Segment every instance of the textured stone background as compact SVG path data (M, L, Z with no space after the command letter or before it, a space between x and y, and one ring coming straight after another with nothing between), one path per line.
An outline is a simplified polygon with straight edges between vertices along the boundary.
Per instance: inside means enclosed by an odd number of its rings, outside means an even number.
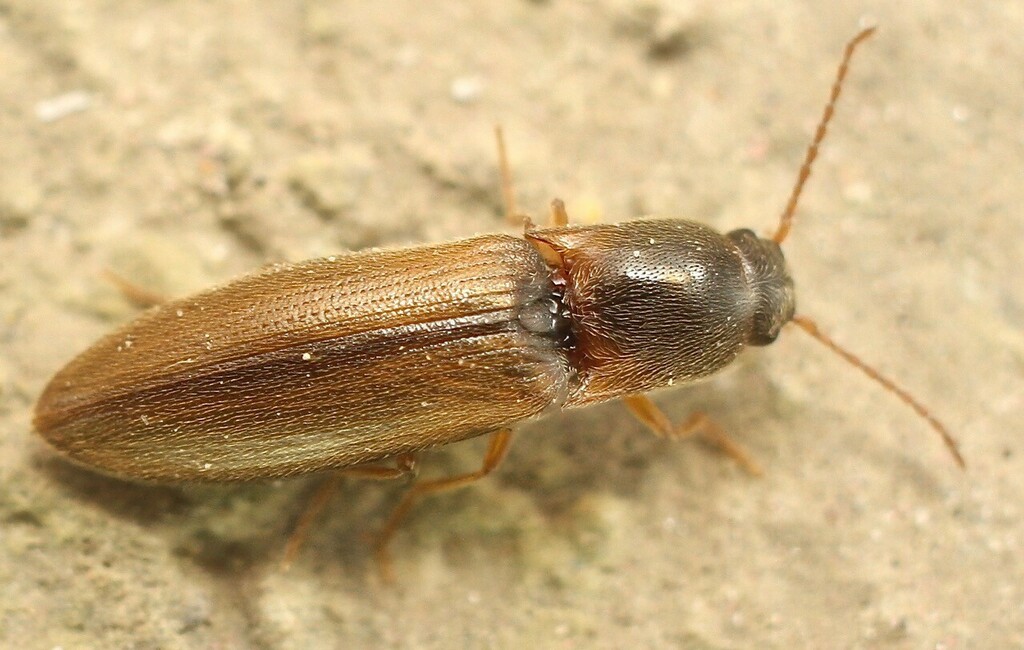
M0 337L0 646L24 648L600 647L785 648L799 647L990 648L1024 646L1024 572L1022 568L1024 293L1021 288L1024 122L1024 6L1019 3L593 0L586 2L495 0L461 3L307 1L274 3L0 0ZM290 573L276 568L283 543L315 480L237 487L141 487L94 475L57 460L30 430L32 401L54 370L133 310L101 276L108 267L167 294L184 294L276 260L293 260L363 247L443 240L503 228L491 124L506 126L521 205L537 215L558 195L581 221L653 214L699 218L723 229L773 227L824 101L842 45L866 16L882 28L860 53L786 250L798 283L801 309L931 405L961 439L970 471L957 471L932 433L902 405L796 331L745 357L719 380L657 396L674 418L704 407L758 457L768 476L754 480L702 445L658 442L614 404L526 425L501 473L473 490L435 499L419 509L395 542L399 586L382 587L364 541L386 515L402 486L349 483L334 500ZM427 457L427 473L474 467L484 447L476 440Z

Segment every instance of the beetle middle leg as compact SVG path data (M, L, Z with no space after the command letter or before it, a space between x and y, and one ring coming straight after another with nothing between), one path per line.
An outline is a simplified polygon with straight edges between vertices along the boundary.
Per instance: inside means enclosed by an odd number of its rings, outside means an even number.
M717 447L735 461L749 473L756 476L762 475L763 471L759 465L745 449L730 438L726 432L705 413L698 411L691 414L689 418L677 425L673 424L668 416L646 395L630 395L623 398L624 403L633 415L660 437L672 439L679 439L695 436L700 436Z
M391 480L415 475L417 471L417 457L413 454L404 454L396 457L395 466L379 465L364 465L352 467L333 473L321 482L297 521L285 545L280 566L282 570L288 570L306 539L313 523L323 510L334 494L342 477L357 478L371 480Z
M501 429L491 434L488 447L481 466L478 470L458 475L425 481L413 485L406 493L382 528L378 536L375 554L383 577L387 581L393 581L393 574L388 546L401 524L419 500L434 493L460 488L483 478L495 470L505 458L512 441L512 433L510 429Z

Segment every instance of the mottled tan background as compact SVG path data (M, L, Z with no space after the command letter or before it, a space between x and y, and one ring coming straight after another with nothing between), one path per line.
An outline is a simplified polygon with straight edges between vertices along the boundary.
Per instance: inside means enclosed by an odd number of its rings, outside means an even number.
M1013 2L632 1L482 0L472 3L0 0L0 482L0 646L17 648L616 647L752 648L759 647L1007 648L1024 646L1023 508L1024 302L1021 273L1024 191L1024 4ZM282 575L276 559L313 480L233 488L150 488L99 477L56 460L30 430L31 405L50 373L133 310L101 275L109 267L167 294L184 294L275 260L294 260L362 247L437 241L503 228L491 124L506 124L521 205L536 215L557 195L581 221L653 214L696 217L722 228L772 228L822 105L842 46L865 18L882 26L858 57L787 251L796 275L802 310L930 404L962 440L970 471L959 473L931 432L908 409L796 331L752 353L714 382L657 396L674 418L706 408L762 461L767 477L755 480L703 445L658 442L614 404L526 425L503 470L479 488L433 500L419 509L396 541L398 587L382 587L364 541L398 498L399 485L347 484L316 527L294 569ZM426 458L427 473L473 467L483 450L478 440Z

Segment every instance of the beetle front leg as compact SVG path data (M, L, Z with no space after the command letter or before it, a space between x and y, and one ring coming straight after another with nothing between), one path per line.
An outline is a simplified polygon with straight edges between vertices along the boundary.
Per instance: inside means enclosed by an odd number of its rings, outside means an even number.
M725 430L712 420L706 413L699 411L692 413L684 422L674 426L668 416L646 395L630 395L623 398L624 403L634 416L660 437L672 439L679 439L695 436L700 436L717 447L734 460L749 473L756 476L763 476L763 471L759 465L745 449L729 437Z

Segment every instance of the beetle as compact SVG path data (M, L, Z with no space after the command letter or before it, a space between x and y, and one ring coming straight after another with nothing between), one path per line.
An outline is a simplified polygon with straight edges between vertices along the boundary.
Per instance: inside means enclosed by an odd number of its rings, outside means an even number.
M772 344L787 323L795 323L879 381L930 422L962 465L955 443L943 427L909 395L821 334L809 319L795 315L795 289L780 246L789 231L797 201L831 117L853 50L874 31L869 27L848 43L825 110L775 235L765 239L744 228L723 235L700 223L676 219L644 219L615 224L570 226L562 202L552 202L553 228L536 228L528 221L523 237L496 233L448 243L400 249L366 251L271 267L200 294L158 305L95 343L56 374L37 401L34 427L49 444L78 463L127 479L162 482L245 481L341 470L385 478L413 472L417 452L484 434L492 435L484 462L476 472L414 484L383 529L380 550L417 499L432 492L465 485L493 471L509 448L512 425L556 409L574 409L622 397L632 412L659 434L679 437L702 431L746 460L705 415L674 426L644 393L706 377L728 365L746 347ZM504 146L498 134L508 213L514 212ZM379 464L396 458L394 467Z

